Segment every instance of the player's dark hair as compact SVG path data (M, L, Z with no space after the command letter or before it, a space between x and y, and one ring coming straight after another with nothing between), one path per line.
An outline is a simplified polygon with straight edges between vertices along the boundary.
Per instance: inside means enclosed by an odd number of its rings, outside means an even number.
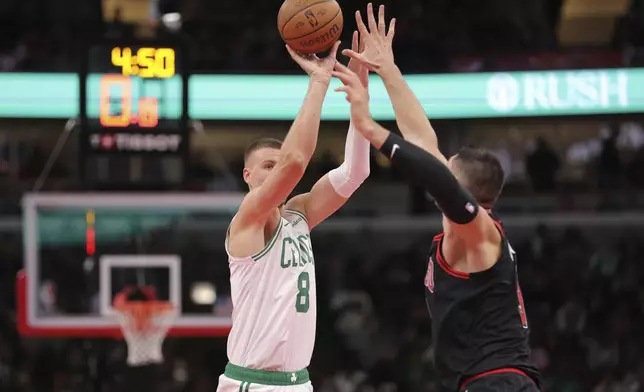
M249 144L246 149L244 155L245 164L250 154L257 150L264 148L268 148L281 149L282 145L282 141L274 138L266 137L261 138L257 139Z
M485 149L472 147L463 147L454 158L455 167L458 172L458 176L460 181L472 194L479 204L485 208L492 208L501 193L504 183L504 171L496 155L490 151Z

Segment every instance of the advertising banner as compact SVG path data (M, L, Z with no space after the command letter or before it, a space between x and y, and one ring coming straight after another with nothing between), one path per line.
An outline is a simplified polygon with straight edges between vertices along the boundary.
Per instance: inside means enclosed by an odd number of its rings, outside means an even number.
M628 69L580 70L567 71L418 75L407 75L406 80L416 94L429 118L438 119L576 115L631 113L644 112L644 68ZM239 75L192 75L190 79L189 112L191 118L203 120L292 120L298 112L307 88L307 76ZM70 118L78 115L78 77L72 74L0 73L0 118ZM371 109L373 117L378 120L393 120L394 114L385 88L378 76L372 75L370 82ZM326 120L348 120L349 106L343 94L332 91L340 82L334 79L325 101L322 116ZM159 104L160 110L167 111L168 118L179 112L179 99L171 99L173 93L179 94L180 88L168 88L163 95L169 98ZM100 87L97 80L88 86L88 96L98 96ZM98 116L100 104L97 100L88 107L88 115ZM117 111L120 102L112 102ZM175 81L167 80L165 88Z

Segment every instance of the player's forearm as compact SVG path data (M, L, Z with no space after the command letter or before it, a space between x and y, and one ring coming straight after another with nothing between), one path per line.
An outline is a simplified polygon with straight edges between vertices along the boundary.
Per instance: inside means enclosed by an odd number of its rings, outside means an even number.
M369 175L370 171L370 142L356 130L351 122L347 135L345 146L344 162L337 168L329 172L329 179L337 194L345 198L350 197L366 179Z
M282 150L283 154L296 153L308 161L311 159L316 147L320 122L322 105L328 89L329 82L312 78L309 83L308 90L301 108L292 125L283 143Z
M396 122L404 137L426 149L434 149L438 152L438 141L434 130L431 125L421 104L405 80L403 75L397 66L392 65L381 70L379 74L386 88L395 112Z
M478 204L472 195L457 180L445 164L431 154L385 129L373 121L368 126L364 126L360 130L367 139L386 156L390 159L392 166L414 183L425 188L430 193L445 216L453 222L463 224L471 222L476 216L478 212Z

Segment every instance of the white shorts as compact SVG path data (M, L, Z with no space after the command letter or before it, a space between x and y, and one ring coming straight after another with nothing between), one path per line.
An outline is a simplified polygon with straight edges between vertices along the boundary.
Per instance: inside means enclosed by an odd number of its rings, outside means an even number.
M298 373L267 372L263 371L256 371L237 367L229 364L225 374L220 375L217 392L313 392L313 387L311 383L308 379L308 372L305 378ZM231 366L237 368L235 373L228 373ZM260 373L254 375L251 373ZM234 379L229 376L235 377Z
M310 381L303 384L296 385L282 386L256 384L234 380L222 374L219 378L219 383L217 388L217 392L292 392L313 392L313 387Z

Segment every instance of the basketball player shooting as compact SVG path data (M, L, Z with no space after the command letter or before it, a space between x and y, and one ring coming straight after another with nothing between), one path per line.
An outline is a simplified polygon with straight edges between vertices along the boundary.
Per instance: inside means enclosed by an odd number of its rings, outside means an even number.
M313 391L307 370L313 351L316 327L316 284L310 230L340 208L369 175L370 143L350 126L346 141L344 163L321 178L309 192L285 201L300 180L315 150L323 102L329 85L339 43L336 43L328 57L323 59L310 55L305 56L288 48L290 55L310 76L308 91L303 104L283 143L272 139L260 139L249 146L245 155L244 179L250 189L230 225L226 241L231 277L231 292L233 304L232 327L228 340L228 365L219 380L218 392ZM351 65L366 87L368 72L355 60ZM355 31L352 45L353 51L359 51L358 35Z
M363 23L360 13L356 13L360 39L366 45L362 54L347 49L343 53L379 75L384 82L395 111L396 120L404 139L388 131L373 121L369 113L368 93L351 70L338 63L333 74L345 84L337 90L345 92L351 104L351 120L358 131L391 160L392 166L429 192L443 215L443 233L435 237L430 252L427 273L425 280L427 304L432 318L432 329L436 368L442 391L493 392L540 391L539 370L530 362L529 331L518 280L516 258L500 223L491 211L502 189L504 176L499 162L491 152L482 149L465 148L448 160L439 151L437 137L419 102L406 83L395 63L392 48L395 24L393 19L387 32L385 25L384 6L380 7L377 21L370 3L367 10L369 28Z

